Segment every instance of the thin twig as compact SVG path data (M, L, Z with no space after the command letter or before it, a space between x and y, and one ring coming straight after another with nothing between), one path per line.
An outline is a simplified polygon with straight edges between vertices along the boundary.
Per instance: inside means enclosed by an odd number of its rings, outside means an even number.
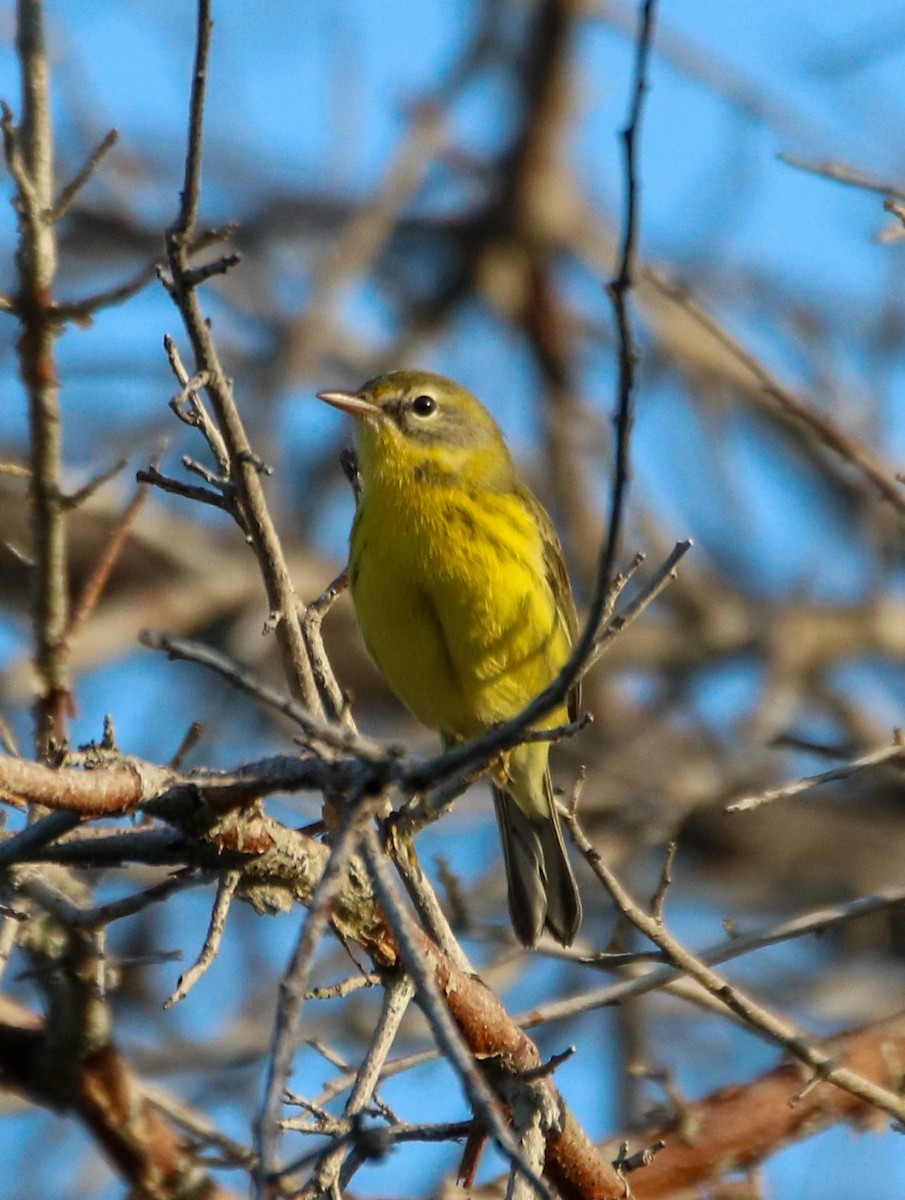
M431 883L422 869L411 836L400 832L394 813L385 823L385 839L388 851L425 928L432 939L452 960L460 970L474 974L474 969L453 931Z
M653 268L646 268L646 275L655 283L656 287L716 340L720 346L748 371L781 413L812 434L834 454L857 470L883 500L888 501L900 518L905 514L905 489L896 481L894 471L876 457L872 451L841 428L829 417L817 411L794 392L783 384L714 317L692 298L685 289L671 282Z
M386 989L381 1010L368 1050L356 1075L355 1082L342 1114L347 1120L360 1114L370 1103L380 1077L381 1072L414 993L413 983L406 975L390 981ZM348 1180L341 1177L345 1152L342 1146L327 1148L318 1161L309 1183L302 1194L302 1200L331 1194L338 1186L343 1189L348 1186Z
M415 984L417 999L443 1055L454 1069L476 1116L485 1126L506 1158L526 1175L544 1200L551 1200L549 1189L523 1157L501 1111L499 1103L479 1070L469 1049L452 1019L433 972L424 960L413 931L412 919L406 909L389 867L389 862L379 842L376 831L369 827L362 832L362 848L378 897L398 941L406 967Z
M651 901L650 910L652 917L659 922L662 922L664 905L667 893L672 881L672 867L679 843L673 839L668 845L664 857L658 884Z
M641 933L664 951L673 966L697 983L739 1017L752 1033L782 1048L813 1070L815 1078L831 1082L893 1116L899 1124L905 1123L905 1099L846 1068L837 1066L832 1058L790 1022L754 1000L738 987L729 983L674 937L662 923L639 906L606 865L585 835L574 814L569 814L566 819L575 843L617 906Z
M884 210L890 213L897 218L899 224L891 229L880 234L878 240L883 243L899 242L905 234L905 201L888 197L884 202ZM896 473L896 479L902 482L901 473Z
M70 831L79 824L80 818L76 812L61 810L52 813L33 823L0 844L0 869L19 861L24 861L27 856L48 845Z
M792 783L735 801L726 806L725 812L733 814L751 811L774 801L788 799L822 785L846 779L860 772L886 762L905 759L905 747L899 741L892 745L882 747L848 763L825 772L803 777Z
M820 934L829 929L877 912L905 905L905 887L890 890L841 905L796 917L761 931L733 936L695 953L698 959L709 966L721 964L764 948L806 936ZM634 978L608 985L602 988L540 1006L519 1015L515 1020L526 1029L551 1021L566 1019L594 1009L620 1003L655 990L664 989L681 980L681 972L672 966L659 966ZM607 969L605 958L587 960L589 964Z
M333 1138L333 1148L338 1151L350 1150L342 1172L341 1186L351 1180L355 1171L365 1160L384 1158L397 1143L457 1141L469 1136L474 1130L474 1122L449 1122L430 1124L411 1124L395 1121L388 1125L367 1125L361 1113L348 1118L336 1118L312 1105L299 1101L314 1118L313 1123L302 1119L290 1119L283 1123L283 1127L304 1134ZM284 1187L284 1181L290 1185L292 1178L317 1160L321 1152L315 1150L293 1161L280 1175L279 1184ZM313 1188L291 1193L300 1200L313 1194ZM338 1196L346 1194L335 1187L332 1192L319 1194Z
M596 641L585 670L593 666L607 649L610 642L616 638L644 612L677 577L677 568L680 562L693 547L693 543L689 538L676 544L673 549L649 581L629 603L619 612L614 614L606 624Z
M588 652L602 617L614 570L621 534L622 514L630 475L629 452L637 354L628 306L628 296L634 286L639 223L639 207L636 153L640 133L644 97L647 90L647 66L653 36L655 7L654 0L646 0L642 7L640 28L635 43L634 76L628 122L622 134L624 174L623 230L618 272L608 289L613 304L616 321L618 346L618 401L614 420L616 435L608 532L598 568L598 580L591 612L585 632Z
M164 1009L169 1009L184 998L210 967L217 955L222 941L229 909L241 878L241 870L226 871L220 878L205 940L198 958L194 965L179 978L176 989L164 1003Z
M818 175L838 183L905 201L905 190L842 162L831 160L808 160L782 151L777 157L785 164L807 173Z
M173 372L181 386L180 392L170 400L169 406L179 419L201 431L218 465L220 474L227 478L231 472L229 454L220 431L204 405L200 392L210 381L209 371L203 370L190 377L181 359L177 345L171 335L164 335L164 347Z
M227 1137L207 1117L164 1090L148 1082L143 1082L143 1090L146 1100L189 1134L199 1146L212 1146L222 1153L227 1162L250 1169L254 1166L255 1156L252 1149Z
M72 180L62 189L55 203L45 214L45 219L52 223L58 222L68 211L79 192L88 182L108 152L116 145L119 136L117 129L110 129Z
M309 712L295 700L253 677L245 668L211 648L200 643L144 630L139 636L140 643L148 648L165 652L173 660L184 660L206 668L218 674L233 686L286 716L302 729L307 736L333 748L354 755L362 761L376 765L385 765L395 760L392 747L388 749L341 726L333 724Z
M92 497L95 493L124 469L128 461L126 458L120 458L109 467L93 477L84 485L75 492L68 495L63 499L67 508L76 509Z
M202 877L191 869L177 871L159 884L135 894L101 906L86 908L75 902L70 896L47 877L25 874L20 885L20 891L63 922L70 930L82 930L88 933L104 931L110 923L136 913L168 897L174 891L197 885Z
M233 491L231 482L225 477L210 469L188 455L182 455L181 460L182 464L187 471L197 475L213 488L222 492L228 497Z
M199 0L195 59L192 81L188 135L181 203L177 220L167 233L167 250L172 278L171 295L180 312L193 348L197 370L209 372L207 390L228 455L243 529L258 559L270 607L268 626L276 631L290 690L314 714L323 718L322 704L297 615L298 601L272 520L269 515L255 458L223 366L192 282L190 255L196 233L200 201L203 122L212 23L210 0Z
M905 904L905 886L843 904L802 915L763 930L734 936L695 953L700 962L713 966L783 942L821 933L860 918ZM655 990L669 989L684 978L682 972L673 966L661 966L633 978L534 1007L513 1018L520 1027L526 1029L574 1017L599 1008L622 1003ZM385 1077L406 1072L436 1059L436 1049L421 1051L388 1061L384 1073ZM327 1103L351 1084L351 1076L331 1081L322 1094L321 1101ZM608 968L614 956L599 956L586 961L591 965Z
M261 1197L269 1196L272 1181L278 1173L277 1160L280 1108L295 1054L298 1022L308 989L308 982L315 952L328 927L333 904L342 889L351 860L357 852L366 824L372 817L374 808L381 800L371 796L367 801L358 800L332 847L330 856L315 890L294 951L282 980L269 1055L264 1097L255 1125L255 1146L258 1158L255 1180L256 1194Z
M205 876L191 868L187 868L174 873L168 878L153 886L116 901L84 910L71 916L70 922L77 927L90 928L98 928L106 926L115 921L135 914L144 910L153 904L160 903L175 892L198 886L204 882Z
M80 630L96 607L112 572L117 563L135 522L146 500L149 488L148 484L140 483L134 494L114 526L106 546L96 562L71 612L63 634L64 643L68 649Z
M185 286L192 288L196 287L209 279L226 273L241 262L241 256L236 253L231 253L209 263L191 269L185 273L183 280Z
M371 988L380 984L381 976L375 973L351 976L337 984L313 988L305 996L305 1000L330 1000L344 997L359 990Z
M441 1052L434 1046L423 1050L400 1056L387 1062L381 1073L381 1079L390 1078L435 1061ZM327 1083L318 1097L318 1103L325 1105L331 1102L354 1084L355 1071L348 1071Z
M379 1130L386 1150L397 1142L413 1142L418 1141L431 1142L461 1140L469 1135L474 1129L474 1121L412 1124L401 1122ZM316 1112L314 1125L299 1118L283 1121L283 1128L311 1135L350 1138L356 1123L346 1119L333 1117L327 1112ZM280 1178L288 1178L316 1158L317 1152L287 1166ZM314 1111L316 1105L305 1106Z
M53 307L53 314L60 321L84 322L92 317L98 311L122 304L136 295L157 276L158 261L152 260L137 270L134 275L119 284L78 300L57 302Z
M196 720L191 723L168 764L173 771L180 771L185 760L202 739L206 731L206 723Z
M136 472L136 480L141 484L149 484L157 487L162 491L213 507L233 515L233 507L229 499L221 492L215 492L210 489L186 483L161 473L155 466Z
M355 729L350 710L326 656L321 635L322 622L337 598L349 586L348 573L344 569L315 601L302 608L302 629L311 660L312 670L323 700L328 717L341 723L351 730Z

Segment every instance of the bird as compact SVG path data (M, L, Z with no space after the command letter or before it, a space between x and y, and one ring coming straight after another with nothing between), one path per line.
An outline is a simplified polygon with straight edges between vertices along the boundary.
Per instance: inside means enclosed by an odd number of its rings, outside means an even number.
M405 369L382 374L354 391L322 391L317 398L355 418L355 443L361 487L350 535L348 578L357 620L369 653L394 692L421 723L438 732L446 748L471 740L517 715L560 673L578 633L577 614L560 544L548 513L519 475L498 423L476 396L455 381L429 371ZM560 945L572 945L582 920L581 899L564 843L549 767L550 741L534 740L511 748L490 771L507 880L508 906L515 935L526 948L534 948L545 928ZM536 724L537 729L554 729L577 717L580 698L577 684L565 702Z

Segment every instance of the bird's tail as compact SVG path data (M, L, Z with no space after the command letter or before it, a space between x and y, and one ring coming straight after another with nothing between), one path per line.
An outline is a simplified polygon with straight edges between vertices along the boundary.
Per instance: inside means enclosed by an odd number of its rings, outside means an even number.
M582 909L578 889L567 855L553 793L550 773L547 769L542 777L547 813L537 817L528 816L510 791L493 786L495 809L500 832L507 878L509 910L514 931L524 946L533 948L545 926L557 942L565 946L572 945L581 923Z

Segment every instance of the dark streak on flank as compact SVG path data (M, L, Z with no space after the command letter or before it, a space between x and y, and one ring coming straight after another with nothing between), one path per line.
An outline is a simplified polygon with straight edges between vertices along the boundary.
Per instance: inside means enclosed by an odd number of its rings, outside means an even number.
M367 552L368 540L365 539L355 556L350 559L348 568L350 587L354 588L358 580L362 556ZM355 526L359 522L360 510L353 524L353 536Z
M478 523L474 513L467 508L457 504L449 504L444 509L444 519L447 524L462 526L466 537L473 540L478 535ZM484 522L480 531L482 540L490 544L500 557L520 562L522 557L518 550L496 535Z

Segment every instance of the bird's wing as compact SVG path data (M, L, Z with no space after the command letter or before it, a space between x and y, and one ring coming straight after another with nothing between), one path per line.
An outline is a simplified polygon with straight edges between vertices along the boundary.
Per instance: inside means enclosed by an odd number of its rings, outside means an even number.
M520 489L523 499L530 507L542 534L543 558L546 581L555 599L558 614L568 635L569 644L573 646L579 635L579 623L570 582L559 539L550 517L539 501L529 489L523 485ZM572 689L568 698L568 713L571 721L578 718L581 702L581 685L579 680Z

